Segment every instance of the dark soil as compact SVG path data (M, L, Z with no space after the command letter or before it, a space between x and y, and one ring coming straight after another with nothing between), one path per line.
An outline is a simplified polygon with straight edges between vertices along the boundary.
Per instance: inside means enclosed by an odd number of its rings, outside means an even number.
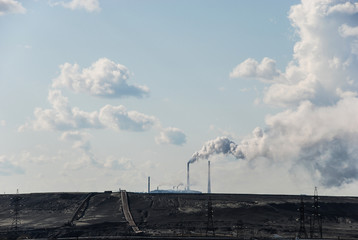
M146 236L160 236L184 238L206 236L227 237L242 239L295 238L299 229L299 209L301 196L287 195L219 194L162 194L128 193L128 199L130 210L134 220L141 231L142 239ZM134 232L128 225L123 213L120 193L97 193L92 195L80 219L70 222L74 214L89 193L37 193L35 194L0 195L0 239L16 238L20 236L34 238L85 237L98 236L135 236ZM324 196L319 198L324 238L358 239L358 197L330 197ZM304 196L305 210L305 223L306 231L310 236L310 223L309 218L313 213L313 201L311 196ZM14 200L19 196L17 230L14 220ZM212 219L208 218L208 204L210 200L213 212Z

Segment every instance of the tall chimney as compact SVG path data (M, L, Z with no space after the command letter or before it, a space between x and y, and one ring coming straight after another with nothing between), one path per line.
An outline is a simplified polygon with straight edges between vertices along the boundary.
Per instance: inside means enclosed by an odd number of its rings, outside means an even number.
M207 193L210 194L211 192L211 184L210 169L210 161L208 161L208 189Z
M148 193L150 193L150 176L148 176Z
M190 162L188 162L187 165L187 188L188 192L190 190L190 186L189 171L189 166Z

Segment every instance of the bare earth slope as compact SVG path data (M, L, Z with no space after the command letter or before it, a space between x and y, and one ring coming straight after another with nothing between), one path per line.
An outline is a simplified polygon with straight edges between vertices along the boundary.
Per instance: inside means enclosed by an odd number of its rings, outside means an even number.
M276 238L280 237L293 238L297 235L299 224L297 220L299 218L300 196L286 195L206 194L162 194L128 193L127 195L130 211L135 222L141 231L138 235L144 236L192 237L209 235L219 237L232 237L244 239L254 238ZM84 202L89 193L45 193L10 195L0 195L0 238L7 239L10 235L15 233L34 238L104 236L121 236L136 235L128 224L123 213L121 198L121 193L94 193ZM323 238L358 239L358 197L320 197L320 211L323 224ZM306 211L306 230L309 235L309 218L312 213L312 196L304 196ZM20 199L18 203L18 230L15 224L14 200L17 196ZM213 213L208 229L208 202L211 202ZM77 216L73 216L77 210Z

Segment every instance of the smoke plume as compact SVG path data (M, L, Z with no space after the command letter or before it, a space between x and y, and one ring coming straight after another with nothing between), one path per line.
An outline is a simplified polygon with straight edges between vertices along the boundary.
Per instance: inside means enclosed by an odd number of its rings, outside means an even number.
M312 176L312 180L327 188L340 186L358 180L358 82L358 5L356 1L325 0L319 1L304 0L299 4L290 8L289 18L299 38L294 47L292 60L283 71L276 69L276 61L265 57L261 62L250 58L236 66L230 74L230 78L250 78L259 80L268 85L263 92L263 103L283 107L283 111L277 114L266 117L264 130L256 128L250 136L246 137L237 144L225 137L221 137L206 143L201 150L195 153L189 162L192 163L201 158L206 159L215 154L231 154L237 158L242 158L248 161L263 159L272 164L292 166L288 171L295 171L295 167L300 166Z
M243 154L238 147L236 143L230 140L226 137L219 137L215 139L205 143L200 151L194 153L192 157L189 161L188 163L190 164L195 162L199 160L200 159L208 159L211 155L218 154L231 154L237 158L244 158Z

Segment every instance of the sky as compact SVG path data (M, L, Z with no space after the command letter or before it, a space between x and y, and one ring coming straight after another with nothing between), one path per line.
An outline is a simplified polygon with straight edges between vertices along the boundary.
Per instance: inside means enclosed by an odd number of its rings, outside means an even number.
M207 192L207 160L211 161L212 193L312 194L316 185L321 195L357 195L358 189L358 1L326 0L225 1L211 0L120 0L116 1L88 0L0 0L0 191L5 193L55 192L63 191L82 192L124 189L137 192L147 192L147 177L151 176L151 189L184 189L186 185L186 165L190 162L191 189Z

